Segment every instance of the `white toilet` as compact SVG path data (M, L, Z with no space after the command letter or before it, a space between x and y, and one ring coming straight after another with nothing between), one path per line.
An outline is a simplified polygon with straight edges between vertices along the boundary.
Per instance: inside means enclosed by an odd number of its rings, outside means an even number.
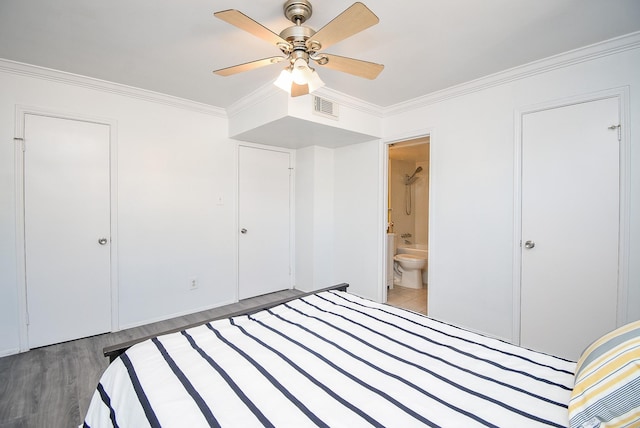
M400 285L404 287L418 289L423 287L422 279L422 271L426 266L428 260L422 257L410 254L398 254L394 256L394 260L400 265L401 277Z

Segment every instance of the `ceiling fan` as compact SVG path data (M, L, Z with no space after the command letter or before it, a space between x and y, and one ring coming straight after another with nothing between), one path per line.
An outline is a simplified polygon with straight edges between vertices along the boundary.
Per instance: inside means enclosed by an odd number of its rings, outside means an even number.
M312 14L312 6L308 0L287 0L283 5L284 15L295 24L277 34L237 10L233 9L216 12L214 16L270 43L280 49L284 56L275 56L216 70L212 73L223 76L227 76L281 62L287 62L287 66L282 72L274 84L290 93L293 97L307 94L324 85L314 68L309 67L310 59L317 65L368 79L375 79L383 69L384 65L326 53L320 51L378 23L379 18L361 2L357 2L345 10L317 32L309 27L302 25Z

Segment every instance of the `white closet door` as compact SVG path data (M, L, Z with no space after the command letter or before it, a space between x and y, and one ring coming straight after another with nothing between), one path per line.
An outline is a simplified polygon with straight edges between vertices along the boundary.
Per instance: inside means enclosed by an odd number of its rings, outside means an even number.
M582 351L589 343L616 326L618 278L619 218L619 145L617 129L608 128L619 123L618 98L610 98L531 113L523 115L522 172L522 245L521 312L521 345L571 359L577 359Z
M239 298L242 299L291 288L290 256L290 154L286 152L249 147L239 146Z
M26 114L25 119L24 189L25 217L25 250L28 327L28 343L31 348L111 331L110 250L110 207L109 126L87 122Z

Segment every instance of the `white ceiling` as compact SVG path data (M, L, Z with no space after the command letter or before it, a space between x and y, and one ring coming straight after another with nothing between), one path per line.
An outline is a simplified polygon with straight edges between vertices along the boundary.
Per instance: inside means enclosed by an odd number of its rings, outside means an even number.
M276 78L283 65L274 65L229 77L213 76L212 70L279 54L275 47L214 17L213 12L232 8L239 10L277 33L291 24L282 14L282 0L0 0L0 57L146 89L225 108ZM385 107L503 70L580 47L640 30L640 0L407 0L400 2L385 0L364 0L365 4L380 18L380 23L329 48L327 52L385 64L385 69L376 80L370 81L332 70L317 68L327 87L381 107ZM317 30L354 2L350 0L315 1L313 15L305 24Z

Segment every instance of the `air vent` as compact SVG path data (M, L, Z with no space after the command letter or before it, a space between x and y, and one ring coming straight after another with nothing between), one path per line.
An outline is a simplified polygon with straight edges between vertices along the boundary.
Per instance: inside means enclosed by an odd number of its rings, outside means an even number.
M327 117L334 119L338 119L338 105L328 100L319 97L314 95L313 98L313 107L314 113Z

